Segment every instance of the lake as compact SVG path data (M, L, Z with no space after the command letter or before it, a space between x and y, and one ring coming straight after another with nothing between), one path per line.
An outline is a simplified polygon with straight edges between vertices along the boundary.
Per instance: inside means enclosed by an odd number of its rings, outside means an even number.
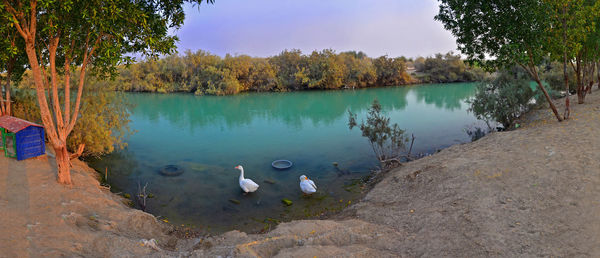
M453 83L336 91L311 91L284 93L250 93L231 96L196 96L189 94L161 94L127 93L124 97L133 105L130 127L136 132L127 139L128 148L89 162L92 167L103 172L108 169L108 179L113 191L137 195L138 183L143 187L147 183L147 192L154 196L148 199L146 211L177 225L184 224L206 232L216 233L234 229L257 232L281 221L319 216L340 210L360 198L361 180L378 164L367 139L362 137L359 128L348 129L348 110L358 114L358 121L363 120L373 100L378 99L391 121L416 137L412 153L432 153L439 149L472 140L465 130L486 125L467 112L466 100L475 94L475 83ZM238 184L239 171L233 168L241 164L245 169L245 176L261 185L257 192L243 195ZM302 173L315 181L318 187L318 193L310 197L303 196L298 185ZM176 177L165 177L157 173L167 165L177 165L185 172ZM287 170L276 170L271 167L271 162L278 159L291 160L295 165ZM282 203L284 197L294 203L289 206Z

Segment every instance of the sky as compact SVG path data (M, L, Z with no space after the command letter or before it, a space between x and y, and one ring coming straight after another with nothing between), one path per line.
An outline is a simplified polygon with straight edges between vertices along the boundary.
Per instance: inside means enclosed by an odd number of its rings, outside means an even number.
M173 33L179 36L178 51L182 53L187 50L195 51L201 49L222 56L228 53L235 55L244 54L261 57L273 56L286 49L299 49L308 54L314 50L332 49L338 52L352 50L362 51L372 57L387 55L391 57L404 56L409 57L426 56L453 51L457 54L455 40L451 33L445 30L440 22L433 19L438 10L438 2L434 0L216 0L213 6L204 4L199 6L186 5L186 18L183 26Z

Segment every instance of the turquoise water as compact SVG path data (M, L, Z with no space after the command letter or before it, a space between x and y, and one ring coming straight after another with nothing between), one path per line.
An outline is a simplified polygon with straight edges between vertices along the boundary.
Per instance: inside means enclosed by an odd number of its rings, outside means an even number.
M147 200L147 211L167 219L174 224L187 224L211 232L220 232L232 229L256 231L271 222L313 216L342 208L359 196L355 179L366 176L377 163L368 143L357 128L351 131L347 128L348 110L358 114L359 120L363 119L373 99L377 98L392 121L416 136L413 153L431 153L438 149L471 140L464 129L485 124L466 111L468 107L465 101L475 93L474 83L458 83L339 91L319 91L284 93L253 93L230 96L196 96L189 94L126 94L126 98L135 105L131 118L131 127L137 132L127 139L128 148L91 162L92 166L101 172L108 168L110 184L116 192L122 191L136 196L139 181L142 185L148 183L147 191L156 197ZM261 186L257 192L243 196L238 184L239 172L233 168L237 165L244 165L246 177L252 179ZM308 198L301 195L298 177L303 174L314 180L319 188L318 194ZM163 177L157 171L169 164L179 165L185 172L177 177ZM291 169L279 171L269 166L275 159L288 159L295 163ZM290 206L282 205L281 198L291 199L294 204ZM339 170L332 166L333 161L339 163ZM274 185L264 181L272 180Z

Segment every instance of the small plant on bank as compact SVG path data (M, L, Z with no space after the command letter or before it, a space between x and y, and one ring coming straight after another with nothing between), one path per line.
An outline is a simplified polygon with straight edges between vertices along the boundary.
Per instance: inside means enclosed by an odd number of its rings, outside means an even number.
M528 104L534 93L531 88L530 81L512 72L502 71L495 79L483 81L477 85L477 92L474 98L468 101L470 105L469 111L474 113L477 118L489 122L494 121L500 123L506 129L510 128L514 121L522 114L528 110L529 106Z
M405 131L400 128L397 123L390 125L390 118L386 117L382 112L382 107L376 98L368 111L366 124L364 121L359 125L356 120L357 115L349 111L349 121L348 125L350 130L357 126L359 126L362 133L362 136L367 138L377 158L380 162L383 169L389 169L398 166L402 158L410 159L410 152L412 149L412 142L414 142L414 135L413 137L409 151L405 154L408 139L405 135Z

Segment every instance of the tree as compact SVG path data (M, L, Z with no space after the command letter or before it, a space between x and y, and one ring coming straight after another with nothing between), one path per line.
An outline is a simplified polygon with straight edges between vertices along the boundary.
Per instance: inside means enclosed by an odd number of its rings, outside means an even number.
M548 6L550 20L552 22L548 29L549 33L549 50L556 59L556 56L561 56L565 83L565 88L568 88L567 63L570 63L575 73L577 84L577 89L578 103L584 103L586 94L591 91L591 87L594 79L593 75L598 57L598 40L597 23L600 22L597 14L600 10L600 3L596 1L586 0L545 0ZM568 115L568 110L564 110L567 117Z
M441 0L439 12L435 19L442 22L445 28L450 31L457 39L458 49L471 60L482 64L489 69L508 68L516 64L525 69L537 84L539 90L542 91L551 109L558 121L563 121L548 93L542 84L536 67L546 55L545 47L547 43L547 29L549 25L549 20L546 16L548 6L541 1L535 0Z
M11 30L6 26L0 26L0 49L5 50L0 52L0 73L5 73L5 78L0 77L0 116L5 115L11 115L11 90L11 82L18 82L20 81L25 70L26 59L23 54L23 40L16 35L16 31ZM4 24L8 23L7 17L0 17L0 22ZM5 80L4 85L1 79Z
M80 114L81 100L86 75L88 71L100 78L115 77L118 65L131 63L133 58L125 54L138 52L146 56L155 57L161 54L168 54L174 51L177 37L168 35L169 28L178 28L184 21L183 5L184 0L135 1L121 0L112 1L90 0L57 1L31 0L27 2L3 0L0 6L0 16L9 22L2 24L2 30L15 31L25 42L23 51L27 57L34 81L41 119L50 143L55 151L58 168L58 182L71 185L70 166L70 155L67 149L68 136L72 131ZM71 74L74 69L79 69L79 78L74 105L71 105ZM64 99L59 99L59 78L62 74L63 79L61 83ZM46 94L51 99L49 104Z
M342 87L343 79L345 76L345 68L346 68L341 59L333 50L327 49L320 52L314 51L312 53L308 58L308 75L309 81L308 86L309 88L328 89L337 89Z
M105 90L105 85L101 82L93 82L95 78L90 78L91 82L86 82L90 85L85 87L82 96L81 116L79 117L75 127L67 140L67 146L70 152L77 152L71 155L71 159L78 155L85 156L99 156L112 152L116 147L119 148L125 147L124 138L130 131L128 125L131 105L126 103L123 95L117 92ZM41 123L40 113L35 94L36 93L29 90L17 90L13 98L15 103L13 112L14 116L38 123Z
M567 92L565 99L565 104L564 119L568 119L570 115L569 82L567 67L573 57L582 49L582 44L578 38L585 37L585 29L586 17L581 10L583 6L583 0L543 0L549 6L547 15L550 19L551 25L547 28L549 43L547 47L554 60L560 60L563 64L563 73L564 87Z
M301 89L307 87L309 79L306 74L307 72L307 58L302 55L301 51L297 49L294 49L290 51L286 50L274 57L270 58L269 62L276 68L279 80L282 85L287 88L292 89Z
M367 138L374 152L374 153L384 169L393 167L399 164L402 157L410 159L410 149L406 155L402 155L402 153L405 149L405 143L408 142L408 138L404 135L405 131L400 128L397 123L390 125L390 118L384 116L382 112L382 108L377 99L375 99L372 104L368 112L366 124L363 120L360 125L357 124L356 119L357 115L349 111L349 121L348 125L350 130L351 130L358 125L362 133L362 136ZM410 148L412 150L412 142Z
M528 109L528 103L533 95L533 93L529 85L529 80L513 69L513 71L501 71L496 79L480 82L477 86L477 92L474 98L469 101L470 106L469 111L473 112L479 120L483 120L487 122L494 121L502 124L506 130L511 127L515 119Z
M378 84L381 86L399 85L406 84L410 81L410 76L406 72L406 65L402 58L389 58L386 56L382 56L373 60L373 64L376 71Z

